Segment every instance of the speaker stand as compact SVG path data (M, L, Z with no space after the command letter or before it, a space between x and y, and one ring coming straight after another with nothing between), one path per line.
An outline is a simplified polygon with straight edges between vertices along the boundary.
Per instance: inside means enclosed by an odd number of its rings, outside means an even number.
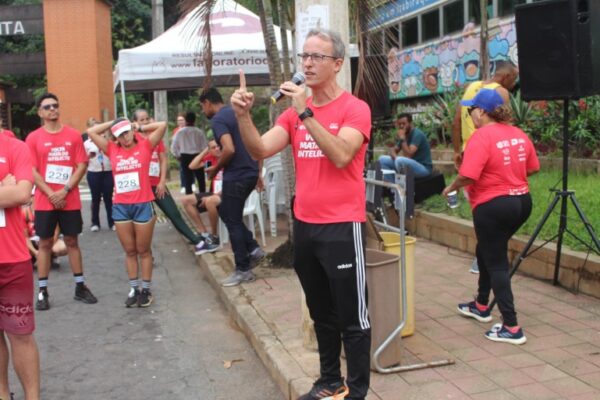
M562 147L563 157L562 180L562 190L554 189L549 190L555 194L553 200L549 205L526 245L514 261L509 274L511 278L517 270L524 259L550 242L558 238L557 243L553 283L555 286L559 284L558 280L563 239L565 233L569 234L589 249L600 254L600 243L591 225L577 201L574 191L568 191L568 161L569 115L569 99L563 99L563 142ZM530 252L533 245L539 234L555 208L558 204L560 200L561 205L560 208L560 216L558 233L550 239L534 249ZM584 241L567 228L567 200L571 201L580 219L590 236L595 247ZM489 306L491 310L496 303L495 297Z

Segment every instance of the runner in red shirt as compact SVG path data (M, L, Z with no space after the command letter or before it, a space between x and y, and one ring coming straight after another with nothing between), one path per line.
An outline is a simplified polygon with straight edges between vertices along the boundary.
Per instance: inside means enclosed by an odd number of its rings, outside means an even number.
M183 196L180 201L196 228L201 234L203 238L195 247L195 254L200 255L209 252L217 251L220 247L220 241L217 228L219 216L218 213L218 207L221 202L221 195L223 171L221 169L213 179L211 183L211 192L204 192L191 194ZM189 168L193 170L205 167L206 172L217 166L221 151L216 141L213 139L208 142L208 148L199 154L190 162ZM209 219L211 229L209 233L200 216L202 212L207 212Z
M150 178L151 161L153 150L162 139L166 130L166 123L159 122L141 126L131 123L123 118L99 124L88 130L89 138L110 158L115 185L115 193L113 201L113 217L119 239L126 254L126 267L131 288L125 303L126 307L149 307L154 300L150 290L151 286L153 265L151 245L155 220L152 205L154 198ZM110 128L116 142L107 140L100 132ZM134 134L134 130L149 132L147 138ZM142 290L138 289L141 268Z
M308 394L301 396L301 400L319 399L332 395L345 385L340 370L341 345L343 340L347 361L349 398L365 400L369 386L371 332L366 301L365 256L365 185L362 176L366 147L370 137L371 115L368 105L342 89L336 82L336 75L342 68L345 55L345 47L338 33L315 29L308 32L300 58L306 79L306 86L310 87L313 95L308 98L304 87L289 81L280 85L280 92L292 100L292 106L281 115L272 129L260 136L251 119L250 110L254 101L254 95L246 90L244 74L240 71L240 88L232 96L231 101L245 145L253 159L261 160L275 154L291 143L296 169L296 198L294 204L294 266L306 295L307 303L315 327L320 357L321 375Z
M33 170L36 188L34 200L35 204L35 229L40 239L37 265L39 290L36 310L48 310L50 306L47 287L49 274L54 233L57 225L64 236L70 263L76 284L75 299L92 305L98 301L85 284L81 252L78 243L78 236L82 231L81 203L78 186L87 168L87 158L80 133L74 129L61 123L60 118L58 97L51 93L46 93L37 100L38 114L44 123L42 127L30 133L25 140L32 154Z
M152 190L155 196L155 203L169 220L178 232L182 234L190 243L195 245L199 243L200 239L197 234L192 231L182 216L171 194L166 185L166 180L168 168L168 159L163 141L161 140L157 146L153 149L150 167L150 175ZM149 123L150 119L146 110L138 109L134 113L134 122L140 126L144 126ZM135 133L144 138L148 137L147 130L142 133Z
M503 324L488 331L485 335L489 340L518 344L526 343L526 337L518 323L514 305L509 272L510 265L507 257L508 241L529 217L532 207L532 201L529 192L527 177L539 170L540 165L533 144L525 133L518 128L510 125L512 118L511 110L496 90L483 88L472 100L465 100L460 103L469 108L469 113L477 129L473 134L466 146L458 177L443 191L444 196L465 185L473 211L473 222L477 238L476 255L480 270L478 294L474 301L458 304L458 310L462 315L473 318L481 322L490 322L492 318L488 304L490 291L493 290L503 319Z
M15 134L12 131L0 128L0 135L4 135L11 138L16 138Z
M21 213L21 206L30 200L33 183L32 164L28 148L22 141L0 134L0 341L0 364L7 368L9 353L5 337L10 341L14 369L20 378L26 399L39 399L40 392L39 369L39 356L36 342L33 333L35 326L33 304L33 286L31 258L23 234L25 226ZM0 374L0 398L6 399L10 398L6 369L4 374Z

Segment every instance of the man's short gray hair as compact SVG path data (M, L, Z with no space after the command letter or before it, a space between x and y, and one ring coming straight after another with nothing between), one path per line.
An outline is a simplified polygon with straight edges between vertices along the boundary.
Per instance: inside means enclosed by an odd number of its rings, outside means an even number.
M324 40L332 42L333 48L333 52L332 56L339 58L345 58L345 46L343 42L339 33L334 31L319 28L315 28L310 30L305 38L307 39L311 37L316 36Z

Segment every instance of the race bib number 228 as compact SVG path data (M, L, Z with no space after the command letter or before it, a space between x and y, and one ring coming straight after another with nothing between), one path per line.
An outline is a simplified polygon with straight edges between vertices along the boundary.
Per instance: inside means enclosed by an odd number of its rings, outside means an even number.
M132 172L128 173L124 173L115 175L116 193L126 193L135 191L140 190L140 181L138 172Z

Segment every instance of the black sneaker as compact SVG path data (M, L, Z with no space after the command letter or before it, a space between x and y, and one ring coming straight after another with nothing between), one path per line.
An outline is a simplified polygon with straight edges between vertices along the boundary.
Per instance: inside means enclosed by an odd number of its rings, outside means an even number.
M149 289L143 289L140 293L138 299L138 306L141 307L148 307L152 304L153 300L153 297Z
M327 383L322 382L319 380L317 380L309 392L299 397L298 400L318 400L327 398L336 399L343 399L348 393L348 389L344 386L343 382Z
M36 310L47 310L50 308L49 301L49 295L47 291L45 290L41 290L38 294L38 298L36 304Z
M82 302L88 304L93 304L97 303L97 299L85 284L78 284L76 287L75 292L74 299Z
M127 298L125 302L126 307L128 308L138 304L139 299L140 295L140 291L136 289L132 288L131 288Z

